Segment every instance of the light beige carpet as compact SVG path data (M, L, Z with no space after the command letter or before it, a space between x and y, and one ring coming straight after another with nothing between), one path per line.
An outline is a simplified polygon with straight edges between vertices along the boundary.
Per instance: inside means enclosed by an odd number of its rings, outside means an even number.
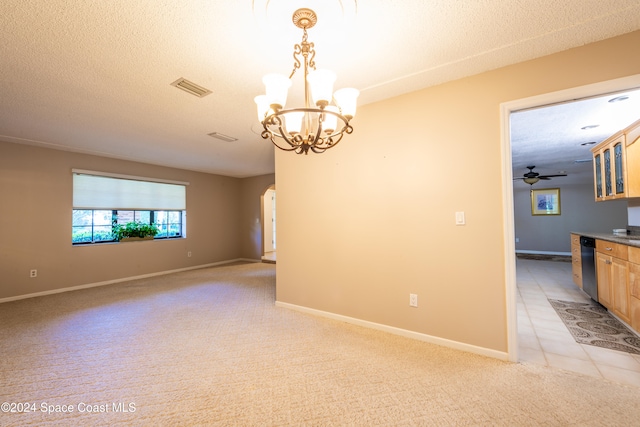
M0 400L24 411L27 402L32 413L0 413L0 426L90 425L217 426L582 426L640 425L640 389L544 367L513 364L275 307L275 266L270 264L249 264L190 271L167 276L0 304ZM64 412L43 413L46 408Z

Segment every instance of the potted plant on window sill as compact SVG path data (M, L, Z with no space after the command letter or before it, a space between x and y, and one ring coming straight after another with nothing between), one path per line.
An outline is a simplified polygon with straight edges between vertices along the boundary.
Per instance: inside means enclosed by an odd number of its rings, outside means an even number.
M116 224L113 225L113 234L118 242L125 242L147 240L153 240L154 238L160 231L156 225L152 224L144 224L137 221L133 222L130 222L124 225Z

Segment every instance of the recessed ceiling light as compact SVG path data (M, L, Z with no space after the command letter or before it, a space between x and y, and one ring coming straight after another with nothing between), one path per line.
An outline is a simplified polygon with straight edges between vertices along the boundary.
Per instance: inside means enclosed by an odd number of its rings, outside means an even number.
M213 133L209 133L208 135L214 138L216 138L226 142L230 142L237 141L237 138L236 138L226 135L216 132L211 132Z
M612 103L621 101L628 100L629 98L628 96L624 95L622 96L620 96L610 99L608 102Z
M585 130L596 128L600 126L598 125L589 125L585 126L580 129Z
M592 145L598 143L595 141L589 141L591 142L586 142L579 144L582 146L587 146Z

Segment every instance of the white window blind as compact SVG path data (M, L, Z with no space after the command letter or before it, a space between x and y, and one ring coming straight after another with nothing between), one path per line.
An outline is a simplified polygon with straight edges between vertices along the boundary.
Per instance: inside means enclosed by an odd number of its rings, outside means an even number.
M173 210L186 210L186 183L172 182L168 181L164 182L145 178L86 171L73 170L73 209L82 209Z

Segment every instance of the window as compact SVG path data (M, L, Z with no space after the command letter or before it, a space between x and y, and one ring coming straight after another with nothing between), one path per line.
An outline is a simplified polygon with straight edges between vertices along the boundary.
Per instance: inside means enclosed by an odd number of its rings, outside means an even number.
M182 235L182 217L181 212L173 211L158 211L152 213L152 222L156 224L160 229L160 233L155 238L168 237L176 237Z
M130 222L137 222L156 225L160 230L155 239L181 238L185 236L186 198L186 183L88 171L73 169L73 178L72 244L80 244L114 242L113 225L124 225Z
M77 210L73 209L72 234L72 243L86 243L110 241L114 240L112 233L112 211L102 210Z
M123 210L95 210L73 209L72 244L78 244L112 242L115 240L112 231L115 224L125 225L129 222L140 222L146 224L155 224L160 230L155 239L179 238L184 237L183 220L184 211L145 211Z

